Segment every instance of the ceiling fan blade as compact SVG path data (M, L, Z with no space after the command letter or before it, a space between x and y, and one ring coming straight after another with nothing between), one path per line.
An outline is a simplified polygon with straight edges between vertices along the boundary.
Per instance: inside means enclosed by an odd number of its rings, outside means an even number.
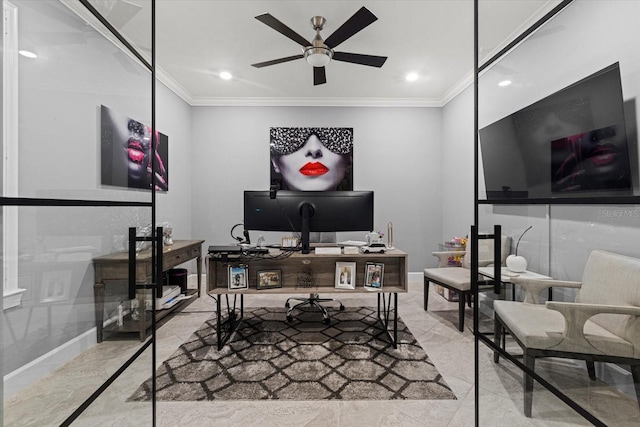
M297 33L289 27L268 13L267 13L254 17L258 20L292 40L304 47L310 46L312 44L303 37Z
M313 67L314 85L326 84L326 76L325 67Z
M377 20L377 17L364 6L360 9L340 27L336 30L325 40L325 44L332 49L336 47L349 38L369 25Z
M341 52L334 52L333 56L333 60L352 63L357 64L371 66L380 68L384 64L388 57L361 54Z
M260 68L267 66L274 65L299 59L303 58L305 56L301 54L298 55L296 55L277 59L263 62L254 64L251 64L253 67Z

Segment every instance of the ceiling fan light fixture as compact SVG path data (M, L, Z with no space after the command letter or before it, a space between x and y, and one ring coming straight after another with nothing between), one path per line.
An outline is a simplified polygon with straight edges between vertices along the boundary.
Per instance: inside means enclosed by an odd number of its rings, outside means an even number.
M323 67L327 65L331 60L333 55L333 51L326 47L314 47L312 46L305 49L304 54L305 59L308 63L314 67Z

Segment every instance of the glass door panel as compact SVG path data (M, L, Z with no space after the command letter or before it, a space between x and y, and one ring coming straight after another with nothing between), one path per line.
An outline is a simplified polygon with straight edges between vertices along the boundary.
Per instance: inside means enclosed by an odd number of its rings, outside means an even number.
M134 316L146 315L148 308L129 298L126 277L104 283L104 301L93 260L97 257L128 251L128 227L152 230L153 202L148 164L151 156L152 85L150 67L141 60L78 1L4 1L3 104L2 235L3 309L0 317L3 409L1 425L57 425L77 417L104 416L111 420L116 411L131 423L152 424L152 401L126 405L128 382L144 381L152 376L151 356L155 346L153 331L144 324L145 334L124 332ZM110 331L98 341L100 328ZM136 11L145 14L150 23L149 9ZM112 413L106 412L111 401Z
M151 202L150 191L129 191L143 187L142 176L149 161L151 114L151 72L141 63L78 2L71 2L75 7L72 11L59 2L53 1L14 1L12 12L17 18L16 28L13 34L15 49L5 55L17 61L6 73L14 75L18 88L12 101L17 111L5 125L14 136L7 143L14 153L10 173L16 175L19 182L14 197Z
M103 425L136 426L151 425L149 401L145 399L137 399L129 401L128 398L135 395L139 387L150 378L149 368L152 364L152 351L149 346L139 355L127 370L114 381L105 392L94 401L90 407L79 416L73 425L84 426L99 426ZM111 340L101 343L110 348L105 351L100 350L100 354L107 352L114 355L119 354L122 349L126 350L122 357L112 356L121 363L125 362L127 356L134 350L133 341L119 340Z
M639 259L640 222L637 133L638 110L634 100L638 97L637 20L640 15L640 5L632 2L572 1L480 72L478 86L479 142L478 176L479 204L479 227L482 231L500 223L503 233L512 239L511 251L526 258L528 271L545 275L568 284L581 282L590 255L595 249ZM640 410L629 363L638 358L611 360L611 351L590 343L598 357L591 370L584 357L591 350L577 349L573 358L563 353L564 316L557 331L536 330L540 341L555 337L559 341L535 356L535 372L539 377L533 383L531 413L527 414L522 380L526 376L522 366L502 355L499 363L494 363L492 343L523 364L524 337L531 337L531 326L545 325L561 313L543 305L548 301L573 303L586 293L566 285L540 291L538 302L545 315L540 321L525 306L523 285L515 284L515 294L506 293L502 298L520 305L518 316L504 312L505 316L520 317L503 341L495 341L495 329L487 328L480 331L481 348L479 358L480 420L490 420L497 401L509 416L534 419L534 423L550 425L560 421L573 425L617 425L640 423ZM603 324L613 341L618 331L610 324L613 314L598 314L589 319L590 324L585 327L591 343L601 333L589 328ZM499 298L481 298L480 311L494 320ZM614 76L618 90L591 85L586 89L582 82L601 81L601 75ZM603 298L612 296L617 283L609 283L606 278L601 281ZM608 33L596 34L582 24L595 19ZM522 279L527 272L510 272Z
M128 225L143 227L150 222L149 208L97 207L22 207L18 210L20 221L17 264L17 283L21 298L20 305L4 310L2 318L2 343L4 386L4 420L6 425L59 425L50 418L55 415L62 421L70 415L143 346L139 333L118 333L134 314L138 301L129 300L126 281L107 283L103 307L99 313L93 259L102 255L126 251ZM131 373L131 366L122 375L127 378L151 377L151 364L141 365L136 363L138 373ZM109 332L105 332L103 342L97 342L97 326L100 321ZM57 407L54 415L44 408ZM145 419L151 419L150 406ZM121 403L129 396L121 395Z

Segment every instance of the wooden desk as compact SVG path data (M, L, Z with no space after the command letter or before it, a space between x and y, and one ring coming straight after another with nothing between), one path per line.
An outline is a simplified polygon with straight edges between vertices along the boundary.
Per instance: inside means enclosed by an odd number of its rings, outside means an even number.
M105 287L110 284L127 282L128 278L128 252L119 252L98 257L93 259L95 275L94 293L97 334L97 342L103 341L104 319ZM162 260L163 272L193 259L197 260L198 289L197 293L200 297L202 266L202 245L205 240L175 240L173 245L164 247ZM140 315L138 321L131 319L130 315L126 316L123 327L118 327L114 324L109 326L108 330L120 332L139 332L141 342L146 339L146 330L151 324L151 315L145 311L145 291L138 291L137 296ZM136 272L136 283L151 283L153 267L151 261L151 250L147 249L137 253ZM179 303L169 309L157 311L155 319L159 320L174 310L185 306L193 300L189 299ZM188 294L194 295L196 290L190 290Z
M408 255L402 251L394 249L384 253L327 255L314 253L306 254L295 252L284 257L281 251L271 250L267 256L242 256L223 258L215 258L210 255L206 257L207 275L207 293L216 295L217 307L218 345L220 349L242 319L244 294L268 294L337 293L341 294L370 293L378 296L378 318L395 348L397 344L397 294L408 292ZM335 289L336 262L356 262L355 289ZM370 290L364 288L366 262L384 263L383 288L379 290ZM248 289L228 290L228 267L242 265L248 266ZM258 290L256 284L259 270L281 270L282 287ZM388 330L391 308L391 295L394 296L394 314L393 337ZM233 306L229 306L229 294L240 296L240 307L238 316L234 297ZM221 301L223 294L227 297L227 318L222 320L221 314L222 310ZM388 303L383 295L388 293ZM222 337L224 331L228 336Z

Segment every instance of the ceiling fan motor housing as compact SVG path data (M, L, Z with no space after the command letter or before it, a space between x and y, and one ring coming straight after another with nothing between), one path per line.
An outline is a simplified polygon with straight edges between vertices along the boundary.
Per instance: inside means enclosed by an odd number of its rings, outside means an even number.
M314 67L323 67L329 63L333 56L333 50L329 48L325 45L320 33L326 23L326 19L321 16L313 16L310 21L311 25L316 32L314 39L312 41L312 45L304 48L303 49L305 60Z
M310 21L313 29L318 32L319 31L321 31L326 23L326 19L324 17L320 16L313 16Z

